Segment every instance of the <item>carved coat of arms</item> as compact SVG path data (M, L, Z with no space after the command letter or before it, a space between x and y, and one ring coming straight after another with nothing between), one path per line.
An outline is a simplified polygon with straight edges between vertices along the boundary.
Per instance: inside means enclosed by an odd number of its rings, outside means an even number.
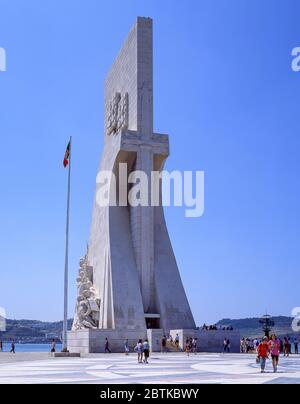
M121 93L116 93L108 106L107 111L107 135L117 134L123 129L128 129L129 109L129 100L128 93L125 93L122 97Z

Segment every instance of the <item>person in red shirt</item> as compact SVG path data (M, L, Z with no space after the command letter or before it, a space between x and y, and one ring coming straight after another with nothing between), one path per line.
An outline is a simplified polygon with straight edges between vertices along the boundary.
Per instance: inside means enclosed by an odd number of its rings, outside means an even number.
M271 354L274 372L275 374L277 371L279 361L280 351L280 343L275 334L273 334L268 344L269 350Z
M258 356L260 363L261 369L261 373L263 373L265 372L266 362L267 358L268 360L269 355L268 338L266 337L264 337L263 341L259 344L258 349Z

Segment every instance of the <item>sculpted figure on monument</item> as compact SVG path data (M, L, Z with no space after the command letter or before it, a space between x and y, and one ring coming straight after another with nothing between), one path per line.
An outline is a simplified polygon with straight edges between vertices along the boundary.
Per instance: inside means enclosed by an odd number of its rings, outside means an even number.
M88 329L98 329L99 320L100 300L93 285L93 267L88 266L87 259L87 254L80 262L79 276L77 278L78 295L74 322L73 325L73 330Z

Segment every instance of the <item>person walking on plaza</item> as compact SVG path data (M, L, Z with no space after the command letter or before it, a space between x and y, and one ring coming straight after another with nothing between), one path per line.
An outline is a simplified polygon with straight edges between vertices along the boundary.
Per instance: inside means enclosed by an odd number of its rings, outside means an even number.
M3 352L3 343L1 339L0 342L0 352Z
M261 369L261 373L263 373L265 372L266 362L269 356L268 339L267 337L264 337L262 343L260 343L257 350L259 362L260 362Z
M271 337L271 339L268 344L268 348L272 358L272 361L274 373L277 373L279 361L280 351L280 343L275 334L274 333Z
M189 339L186 339L185 345L185 349L184 349L187 355L188 357L190 353L190 343Z
M126 357L128 355L129 355L130 350L129 347L129 341L127 338L124 342L124 349Z
M51 353L55 353L56 351L56 343L54 338L52 339L51 348Z
M150 348L148 340L146 339L143 344L143 349L144 359L144 363L147 364L148 364L148 360L150 355Z
M10 353L16 354L15 353L15 343L14 339L12 339L11 346L11 348Z
M107 337L105 340L105 353L112 353L110 347L109 342Z
M167 340L166 336L163 336L161 340L161 345L162 353L166 353L167 351L166 347L167 341Z
M294 340L294 344L295 354L298 355L299 354L298 345L298 340L296 337Z
M140 339L137 344L134 350L135 350L136 353L137 351L138 357L138 363L142 363L143 361L143 344L141 339Z

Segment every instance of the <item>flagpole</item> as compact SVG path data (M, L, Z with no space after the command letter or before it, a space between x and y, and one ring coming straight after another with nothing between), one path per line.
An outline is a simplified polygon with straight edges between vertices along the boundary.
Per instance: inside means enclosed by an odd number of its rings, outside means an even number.
M66 236L65 255L65 259L64 282L64 309L63 332L63 338L62 351L67 353L67 338L68 324L67 326L68 318L68 282L69 246L69 229L70 207L70 202L71 180L71 166L72 144L72 137L70 137L69 161L68 178L67 201L66 227Z

